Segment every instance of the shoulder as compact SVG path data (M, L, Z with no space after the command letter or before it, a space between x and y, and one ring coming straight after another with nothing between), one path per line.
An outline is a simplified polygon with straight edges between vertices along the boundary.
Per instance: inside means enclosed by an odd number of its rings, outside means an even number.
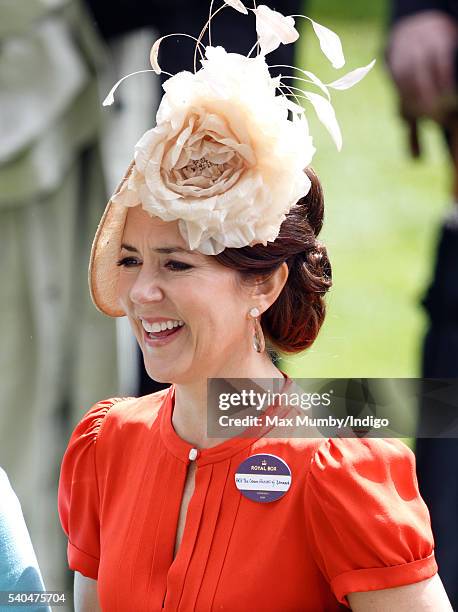
M157 417L167 395L167 389L156 393L138 398L110 398L96 403L83 417L73 430L62 461L61 470L60 487L66 482L72 484L76 479L80 480L83 476L86 481L91 473L95 479L97 474L96 466L101 459L114 458L119 457L115 450L120 447L125 447L132 441L145 438L145 432L150 430L156 421Z
M311 458L308 482L308 488L320 497L326 496L341 500L344 505L346 497L359 498L361 502L367 501L371 498L379 504L405 501L419 499L418 486L415 468L415 455L408 446L398 439L380 439L334 438L326 440L317 446Z
M140 397L110 398L97 402L83 417L76 427L72 435L71 441L82 438L92 442L98 440L105 431L118 432L128 424L147 424L152 425L156 419L167 395L168 388L149 395Z
M122 427L125 423L133 424L137 423L148 424L152 424L156 419L163 404L169 393L169 388L144 396L125 398L121 399L107 400L113 403L107 411L105 420L108 422L115 421L117 427Z
M368 469L367 475L370 475L371 470L381 470L385 473L400 465L408 467L410 472L415 470L415 455L408 446L398 439L376 438L328 438L317 445L311 461L311 473L318 477L327 472L357 470L363 472Z

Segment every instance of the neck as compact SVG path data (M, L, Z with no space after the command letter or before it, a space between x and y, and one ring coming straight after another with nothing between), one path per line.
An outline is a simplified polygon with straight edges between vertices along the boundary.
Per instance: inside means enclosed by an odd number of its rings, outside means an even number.
M207 378L239 378L262 379L283 378L282 373L274 366L266 352L261 355L254 353L243 363L227 363L217 370L209 372L207 376L188 384L175 384L175 404L172 419L173 427L179 436L197 448L207 448L221 443L224 439L211 438L207 437Z

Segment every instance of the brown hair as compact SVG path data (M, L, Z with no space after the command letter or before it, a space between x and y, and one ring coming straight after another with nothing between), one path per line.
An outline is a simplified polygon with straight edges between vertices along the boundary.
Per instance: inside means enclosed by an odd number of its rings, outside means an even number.
M311 190L293 206L282 223L278 237L266 246L259 244L252 247L234 248L227 248L214 258L223 265L239 272L243 281L251 282L255 279L262 282L268 279L285 261L288 265L289 273L287 281L276 301L262 314L261 323L264 333L275 349L288 353L299 352L309 347L314 341L324 320L325 314L324 296L332 284L332 272L326 249L317 239L322 227L324 211L324 200L321 185L317 176L311 168L307 168L306 173L311 181Z

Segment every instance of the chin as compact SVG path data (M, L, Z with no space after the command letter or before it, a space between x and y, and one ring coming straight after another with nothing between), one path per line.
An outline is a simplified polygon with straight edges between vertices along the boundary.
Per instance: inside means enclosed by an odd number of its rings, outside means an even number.
M168 369L154 367L150 366L145 362L145 369L149 377L155 381L161 383L168 384L172 384L174 381L174 370L172 367L169 371Z
M185 378L187 382L186 369L177 366L176 362L172 364L168 365L159 359L153 364L150 359L144 359L144 363L145 369L149 377L160 383L171 384L184 382Z

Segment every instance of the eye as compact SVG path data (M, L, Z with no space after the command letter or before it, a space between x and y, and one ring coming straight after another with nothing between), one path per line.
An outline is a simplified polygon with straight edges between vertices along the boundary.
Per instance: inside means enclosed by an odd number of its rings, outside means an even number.
M117 261L117 266L126 267L132 267L139 264L139 260L133 257L125 257Z
M191 269L193 266L190 265L186 263L173 260L170 260L166 262L165 267L166 267L173 271L183 271Z

